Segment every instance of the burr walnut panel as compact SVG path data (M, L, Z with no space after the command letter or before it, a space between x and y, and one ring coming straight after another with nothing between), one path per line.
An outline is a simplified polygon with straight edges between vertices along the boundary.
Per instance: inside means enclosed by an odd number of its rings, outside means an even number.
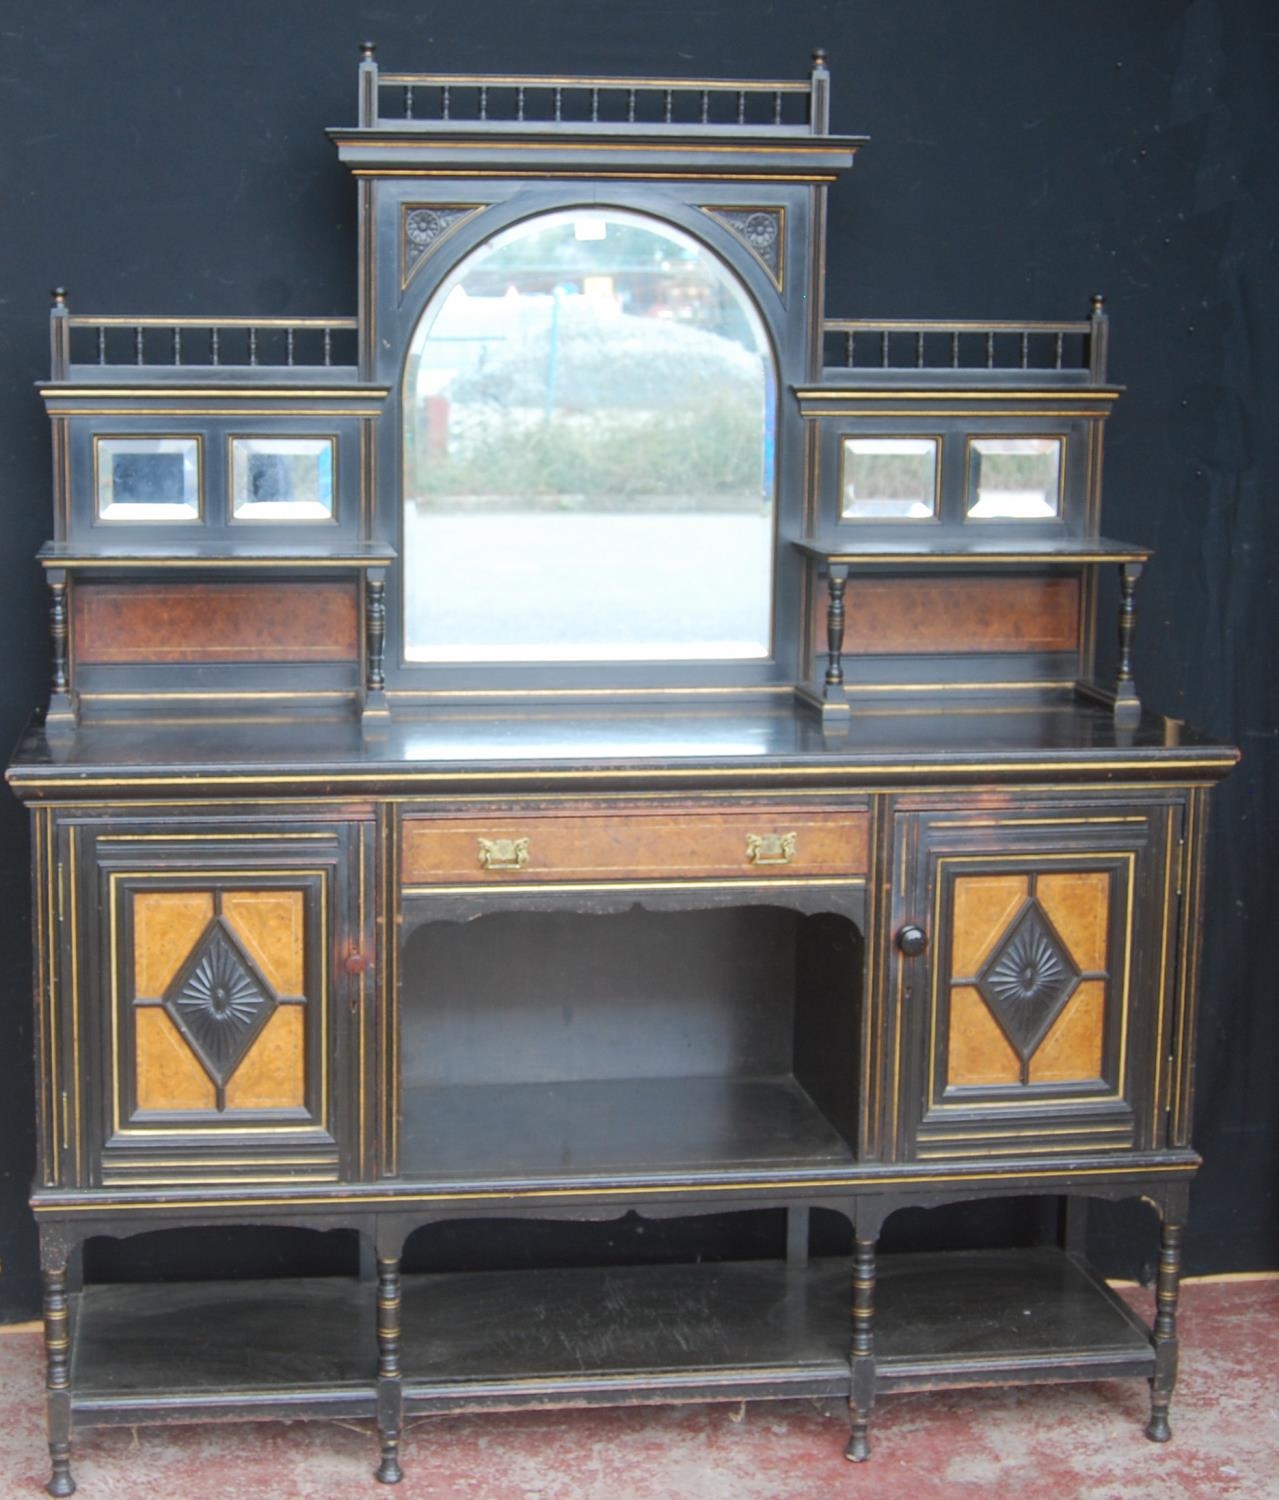
M164 890L135 892L132 897L133 927L134 988L138 997L156 999L163 995L214 916L214 898L210 891Z
M222 912L241 939L262 972L280 996L299 996L304 991L304 904L302 892L297 890L227 890L222 895Z
M1029 890L1029 878L1023 875L1000 874L989 876L966 876L956 881L953 897L951 973L953 977L972 976L978 972L1026 898Z
M1110 875L1104 871L1077 871L1059 874L1040 873L1036 882L1036 897L1083 972L1105 969L1109 918Z
M93 582L76 584L73 594L73 636L77 661L87 664L126 664L350 662L359 658L357 586L351 581L262 581L240 582Z
M1029 1062L1028 1079L1031 1084L1083 1081L1101 1078L1105 1015L1105 983L1099 980L1083 981Z
M790 876L861 877L867 869L868 813L843 809L830 811L781 805L723 813L678 809L644 813L631 810L563 814L514 812L471 818L434 818L410 814L404 822L402 876L406 884L509 882Z
M1074 576L987 575L975 577L854 577L847 585L845 596L846 621L843 649L844 657L914 654L1075 652L1079 641L1080 581ZM820 590L814 604L813 637L821 651L826 638L826 604L824 590Z
M216 1087L168 1015L157 1006L139 1006L134 1011L136 1086L136 1097L139 1110L168 1112L213 1111L217 1108Z
M948 1045L948 1081L951 1086L1017 1084L1021 1081L1021 1061L1009 1043L979 992L971 986L956 986L951 993Z
M276 1011L226 1085L225 1103L226 1111L301 1108L305 1101L305 1011L302 1005L282 1005Z

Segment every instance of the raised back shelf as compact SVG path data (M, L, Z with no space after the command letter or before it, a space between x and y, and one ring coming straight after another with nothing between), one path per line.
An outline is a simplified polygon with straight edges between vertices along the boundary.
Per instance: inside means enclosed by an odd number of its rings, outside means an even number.
M1069 566L1147 562L1152 555L1151 548L1101 537L970 537L950 538L941 543L897 538L864 538L847 535L796 541L792 544L804 555L827 564L842 564L850 567L875 566L948 567L1036 564Z

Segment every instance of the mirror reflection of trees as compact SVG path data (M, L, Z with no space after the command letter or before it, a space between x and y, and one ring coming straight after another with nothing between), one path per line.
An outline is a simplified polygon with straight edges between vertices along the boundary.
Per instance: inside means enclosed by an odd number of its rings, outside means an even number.
M1059 515L1062 444L1059 438L1009 438L974 439L973 446L977 456L976 497L968 509L969 519L1046 519Z
M875 438L846 437L843 441L843 484L842 515L854 519L879 520L920 520L935 516L939 450L938 439L903 437Z

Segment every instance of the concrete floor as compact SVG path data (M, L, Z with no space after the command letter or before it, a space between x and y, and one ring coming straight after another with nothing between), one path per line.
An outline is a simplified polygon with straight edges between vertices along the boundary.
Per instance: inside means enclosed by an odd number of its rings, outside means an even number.
M886 1397L877 1409L872 1460L854 1468L842 1458L846 1419L838 1405L791 1402L428 1419L412 1423L404 1445L406 1478L396 1491L384 1490L371 1477L376 1448L370 1431L359 1424L232 1424L198 1427L87 1430L76 1437L75 1468L81 1500L255 1500L331 1500L338 1496L407 1500L906 1500L972 1497L996 1500L1169 1500L1173 1497L1279 1498L1279 1278L1189 1282L1182 1293L1182 1376L1173 1408L1174 1440L1161 1448L1142 1437L1148 1401L1144 1381ZM38 1496L47 1474L43 1431L42 1356L37 1328L0 1330L0 1497ZM1149 1294L1136 1291L1132 1299L1148 1315Z

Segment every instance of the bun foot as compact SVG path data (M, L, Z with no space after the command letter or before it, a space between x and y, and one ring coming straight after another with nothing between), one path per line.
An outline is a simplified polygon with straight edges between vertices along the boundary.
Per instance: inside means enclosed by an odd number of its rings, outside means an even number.
M390 1485L399 1483L403 1477L403 1471L396 1451L383 1453L379 1466L375 1472L377 1480L382 1483Z
M850 1437L845 1450L845 1457L851 1462L859 1463L868 1460L870 1456L870 1449L868 1434L865 1430L855 1430Z
M1158 1443L1165 1443L1171 1440L1172 1432L1166 1411L1158 1411L1153 1413L1145 1429L1145 1434L1150 1441Z
M46 1492L52 1497L68 1497L76 1493L76 1484L68 1469L54 1472L45 1486Z

